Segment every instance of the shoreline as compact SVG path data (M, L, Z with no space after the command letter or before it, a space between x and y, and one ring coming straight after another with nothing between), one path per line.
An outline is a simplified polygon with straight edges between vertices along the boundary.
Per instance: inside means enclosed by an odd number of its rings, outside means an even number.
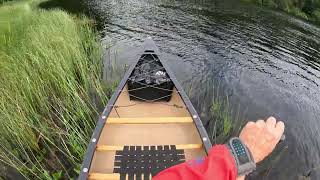
M292 0L281 1L267 0L242 0L242 2L268 8L282 12L283 12L301 19L315 24L320 26L320 1L318 2L312 2L307 0L303 0L299 3L297 3Z

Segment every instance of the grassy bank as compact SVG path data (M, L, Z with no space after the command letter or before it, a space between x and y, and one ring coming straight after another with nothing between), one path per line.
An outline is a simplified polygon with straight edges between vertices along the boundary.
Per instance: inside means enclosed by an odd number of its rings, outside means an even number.
M0 5L0 128L0 160L4 163L17 169L27 179L68 179L76 177L88 142L95 124L95 118L98 113L97 104L102 104L107 101L108 96L103 92L108 92L107 88L101 81L102 68L100 43L97 39L97 35L91 28L86 18L77 18L59 10L47 11L37 8L37 1L22 2L13 3Z
M294 15L320 24L320 0L243 0L243 1L252 3L268 7L273 8L279 9Z

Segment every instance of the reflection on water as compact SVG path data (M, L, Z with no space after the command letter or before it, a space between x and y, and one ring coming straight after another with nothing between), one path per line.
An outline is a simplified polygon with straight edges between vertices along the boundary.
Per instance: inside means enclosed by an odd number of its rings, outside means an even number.
M287 139L284 146L289 148L277 150L283 155L272 158L272 163L268 160L248 179L296 179L303 175L312 177L316 179L320 177L320 173L316 171L309 171L320 166L320 124L319 120L320 114L320 28L281 13L240 4L235 1L223 1L203 0L199 1L167 0L93 0L85 2L89 13L97 19L105 41L111 40L112 44L116 45L117 53L123 57L116 62L123 65L130 63L130 48L123 48L124 44L131 47L136 47L148 36L152 36L170 64L177 77L186 88L190 81L194 84L190 95L193 103L201 115L205 125L210 119L207 112L211 102L213 82L220 82L220 94L228 94L233 107L240 106L240 110L246 120L254 120L272 115L284 121L286 125L286 133Z

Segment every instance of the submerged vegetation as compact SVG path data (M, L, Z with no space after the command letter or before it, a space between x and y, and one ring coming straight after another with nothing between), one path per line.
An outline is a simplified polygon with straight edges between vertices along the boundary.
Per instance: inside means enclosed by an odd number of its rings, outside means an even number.
M312 21L316 22L320 25L320 0L245 0L243 1L251 2L256 4L265 6L273 8L280 9L296 16Z
M109 89L102 83L101 76L102 72L101 47L96 34L86 18L73 17L65 12L58 10L47 11L37 8L36 1L23 1L0 5L0 129L0 162L16 169L27 179L68 179L76 177L88 142L95 124L95 120L98 114L99 106L107 101ZM5 174L0 174L0 177L5 178Z
M191 99L194 103L195 107L197 107L199 115L200 115L212 143L213 144L221 144L226 143L229 138L233 136L238 136L242 127L245 123L244 114L244 110L240 111L240 106L232 105L227 92L222 92L222 87L220 83L215 81L216 80L206 82L206 86L193 80L189 81L184 82L183 85L187 94ZM199 93L197 90L202 87L202 93Z
M239 133L244 122L240 115L238 107L238 111L234 111L234 108L230 107L229 100L228 96L223 96L215 95L217 96L213 96L212 104L210 110L211 115L213 119L211 120L209 128L208 133L213 144L219 144L224 143L232 136L238 136Z

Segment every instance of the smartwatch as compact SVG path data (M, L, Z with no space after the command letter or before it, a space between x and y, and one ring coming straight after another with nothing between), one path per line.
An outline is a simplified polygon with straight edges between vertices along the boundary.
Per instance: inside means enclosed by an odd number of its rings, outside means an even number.
M250 173L256 169L256 164L249 149L246 147L238 137L232 137L227 144L227 146L231 152L235 160L238 172L238 176L246 175Z

